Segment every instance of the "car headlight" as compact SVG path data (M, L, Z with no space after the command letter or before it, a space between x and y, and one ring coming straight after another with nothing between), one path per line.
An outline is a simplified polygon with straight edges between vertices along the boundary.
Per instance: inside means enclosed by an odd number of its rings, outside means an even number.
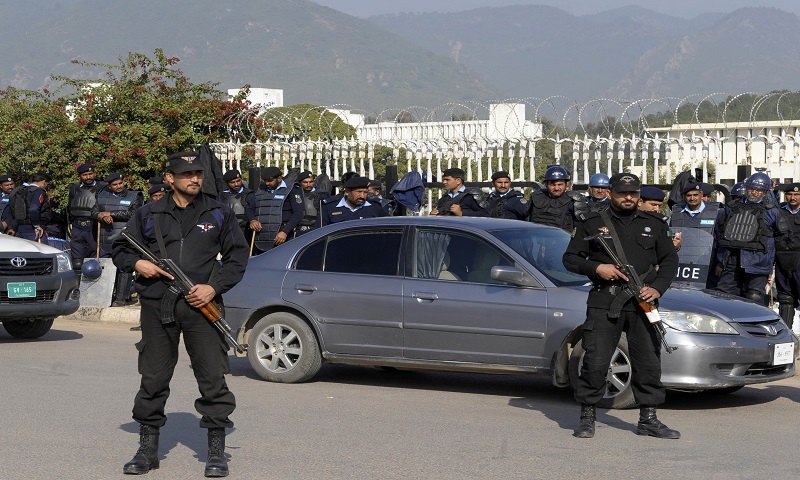
M737 331L723 319L714 316L690 312L665 310L660 308L659 311L662 321L670 327L676 330L684 332L708 333L717 334L733 334L738 335Z
M61 253L56 255L57 265L57 272L60 273L67 272L72 270L72 266L71 262L70 255L65 253Z

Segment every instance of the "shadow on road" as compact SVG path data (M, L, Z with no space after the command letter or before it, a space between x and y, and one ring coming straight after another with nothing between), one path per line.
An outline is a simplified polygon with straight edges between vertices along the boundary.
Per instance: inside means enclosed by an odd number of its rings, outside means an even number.
M11 336L4 331L0 329L0 344L39 342L64 341L67 340L76 340L84 338L84 335L74 331L52 329L42 337L34 339L19 339Z

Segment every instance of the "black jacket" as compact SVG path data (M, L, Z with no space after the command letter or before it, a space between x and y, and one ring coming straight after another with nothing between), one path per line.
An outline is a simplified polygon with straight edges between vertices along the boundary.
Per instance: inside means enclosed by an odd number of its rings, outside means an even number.
M218 296L229 290L243 277L249 254L248 246L234 214L229 207L204 194L200 194L193 202L194 208L181 224L175 214L177 207L173 199L173 192L169 192L165 197L140 208L129 221L126 227L127 231L140 240L157 256L162 257L155 235L154 220L158 217L167 255L196 283L208 284L214 288ZM135 271L135 263L143 257L123 237L114 240L112 256L115 266L128 273ZM168 285L160 279L149 279L138 275L136 289L142 297L155 299L163 297ZM221 254L221 267L211 274L217 261L217 254Z

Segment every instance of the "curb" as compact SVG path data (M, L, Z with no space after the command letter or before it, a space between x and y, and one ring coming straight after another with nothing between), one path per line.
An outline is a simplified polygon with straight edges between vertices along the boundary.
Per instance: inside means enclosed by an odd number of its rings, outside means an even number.
M113 323L139 325L140 309L138 305L123 307L108 307L82 306L73 314L58 317L59 319L94 322Z

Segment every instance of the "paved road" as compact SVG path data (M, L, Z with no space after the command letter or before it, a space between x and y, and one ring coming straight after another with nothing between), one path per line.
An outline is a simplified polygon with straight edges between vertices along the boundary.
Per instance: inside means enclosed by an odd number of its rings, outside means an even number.
M570 436L579 412L568 390L555 389L544 378L390 371L334 365L326 366L314 382L297 385L270 384L256 379L245 359L233 359L230 383L240 405L233 417L238 426L228 438L232 478L373 479L689 478L793 478L797 475L800 416L800 381L797 377L772 384L746 388L732 395L671 394L659 415L669 426L681 430L683 437L676 441L638 437L634 433L638 410L600 411L596 438L586 441ZM0 479L86 479L125 478L120 469L136 450L138 428L129 415L138 381L133 344L139 335L126 325L57 320L53 330L39 341L18 341L0 332L3 419ZM184 351L172 385L172 396L168 404L169 420L161 435L162 468L147 475L149 479L201 478L207 445L192 404L198 392Z

